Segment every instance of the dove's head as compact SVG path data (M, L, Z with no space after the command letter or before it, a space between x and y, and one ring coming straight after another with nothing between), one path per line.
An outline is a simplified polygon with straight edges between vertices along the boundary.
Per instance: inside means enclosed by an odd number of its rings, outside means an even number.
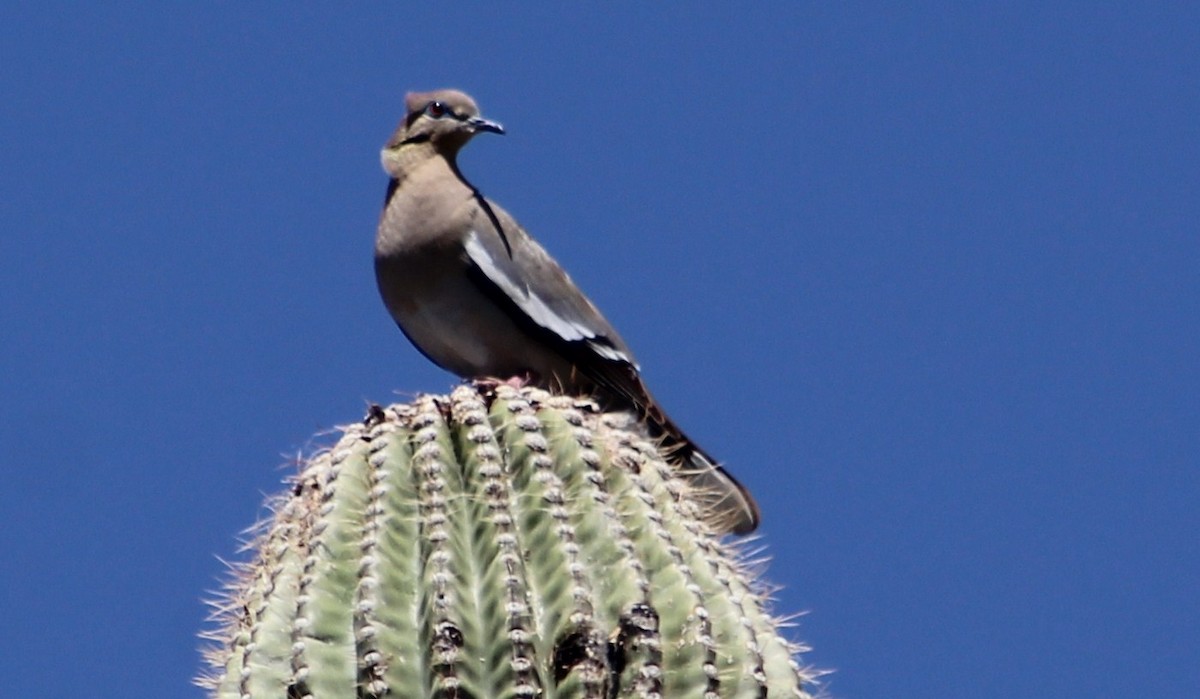
M383 149L384 168L390 170L389 161L394 161L400 152L411 146L419 146L428 153L430 147L434 151L451 157L477 133L484 132L503 134L505 129L499 124L481 117L479 108L471 97L458 90L447 89L420 93L409 93L406 97L407 115Z

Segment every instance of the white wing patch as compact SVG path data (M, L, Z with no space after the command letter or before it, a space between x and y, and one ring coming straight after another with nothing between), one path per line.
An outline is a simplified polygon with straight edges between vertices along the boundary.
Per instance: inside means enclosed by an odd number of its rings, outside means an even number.
M631 363L629 358L599 338L594 331L585 325L568 319L557 313L522 280L511 278L495 260L480 241L478 232L472 229L465 242L466 252L472 261L537 324L554 332L564 339L570 341L586 341L595 352L607 359Z

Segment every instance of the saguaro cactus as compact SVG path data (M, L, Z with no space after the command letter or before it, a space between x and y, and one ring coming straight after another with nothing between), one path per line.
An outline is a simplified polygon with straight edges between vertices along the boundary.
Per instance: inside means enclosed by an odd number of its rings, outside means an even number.
M503 385L487 390L463 386L449 395L374 410L364 423L350 426L334 447L308 461L289 492L273 502L274 515L253 544L255 558L239 568L218 606L220 622L209 655L212 698L502 697L803 697L808 676L795 662L797 647L784 640L735 552L712 534L686 485L622 416L600 414L587 402Z

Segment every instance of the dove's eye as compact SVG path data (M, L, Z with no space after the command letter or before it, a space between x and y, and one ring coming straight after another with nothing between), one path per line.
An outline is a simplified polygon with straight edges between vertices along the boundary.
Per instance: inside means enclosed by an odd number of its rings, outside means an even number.
M425 110L426 114L435 119L452 114L452 112L442 101L432 101L426 106Z

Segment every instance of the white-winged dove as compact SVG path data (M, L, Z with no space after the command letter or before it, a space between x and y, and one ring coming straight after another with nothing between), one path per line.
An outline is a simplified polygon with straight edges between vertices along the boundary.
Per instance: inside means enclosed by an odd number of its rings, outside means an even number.
M711 515L710 520L719 531L746 534L757 527L760 514L750 494L670 420L644 385L634 356L612 326L551 257L504 209L484 197L460 172L455 161L459 150L478 132L505 133L499 124L482 118L475 102L461 91L445 90L406 95L407 115L381 153L383 167L391 177L375 243L375 268L379 289L389 312L412 343L434 363L464 378L502 378L522 376L555 392L592 395L607 409L632 410L662 444L668 459L687 477Z

